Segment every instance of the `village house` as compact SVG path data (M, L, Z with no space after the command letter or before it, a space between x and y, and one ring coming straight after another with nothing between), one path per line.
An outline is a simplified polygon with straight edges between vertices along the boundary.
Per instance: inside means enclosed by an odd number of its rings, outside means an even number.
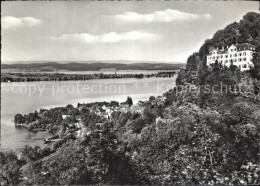
M142 113L143 108L137 104L133 105L131 108L131 112L135 113L134 112Z
M226 48L222 47L222 49L215 48L211 47L209 50L209 55L207 55L207 64L210 68L211 67L215 64L216 60L218 63L228 67L232 64L236 66L242 71L248 70L254 66L253 61L253 54L255 51L255 46L247 43L243 43L245 44L234 44L228 47L228 45Z
M65 118L71 116L69 115L62 115L62 119L64 120Z
M125 112L125 113L129 111L129 109L130 109L128 104L121 103L118 108L119 111L124 112Z

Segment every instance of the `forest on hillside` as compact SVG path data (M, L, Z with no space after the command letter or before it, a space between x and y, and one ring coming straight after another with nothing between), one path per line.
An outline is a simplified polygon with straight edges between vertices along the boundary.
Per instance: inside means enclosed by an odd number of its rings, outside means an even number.
M0 178L9 184L142 184L259 184L260 172L259 160L260 118L260 89L259 70L260 62L258 56L254 56L254 68L247 72L242 72L233 65L225 68L217 63L211 70L206 65L205 56L208 52L209 47L214 46L230 45L236 41L236 35L234 29L240 32L238 43L248 42L255 45L260 52L260 14L251 12L245 15L239 23L233 23L214 34L213 38L206 40L198 53L194 53L188 58L186 69L180 71L175 88L163 94L164 100L159 97L150 97L148 101L138 102L143 109L141 113L115 111L109 119L101 117L90 111L92 107L85 105L79 113L76 108L70 106L63 109L63 113L80 120L89 132L80 139L67 138L55 148L47 147L43 149L36 147L25 147L19 157L13 152L0 153ZM46 115L46 119L59 129L65 121L61 117L58 123L51 115ZM221 91L223 86L227 87L226 91ZM183 87L187 90L193 91L183 91ZM48 122L41 125L51 124Z
M222 30L217 31L211 39L207 39L204 43L200 48L198 52L196 52L189 56L187 60L186 69L190 71L194 70L198 70L200 66L206 66L206 55L209 54L209 47L220 48L230 46L233 44L239 43L237 44L247 43L251 44L255 46L258 53L255 54L254 59L255 68L252 71L254 77L260 78L260 67L259 63L260 57L259 51L260 53L260 13L250 12L243 16L243 19L238 22L235 22L228 25ZM198 63L202 61L201 65Z

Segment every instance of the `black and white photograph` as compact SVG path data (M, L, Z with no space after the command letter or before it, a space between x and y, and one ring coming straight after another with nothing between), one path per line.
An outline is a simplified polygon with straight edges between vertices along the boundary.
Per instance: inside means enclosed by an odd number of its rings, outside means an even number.
M1 66L0 185L237 185L260 185L260 1L232 0L223 1L189 0L112 0L14 1L1 1Z

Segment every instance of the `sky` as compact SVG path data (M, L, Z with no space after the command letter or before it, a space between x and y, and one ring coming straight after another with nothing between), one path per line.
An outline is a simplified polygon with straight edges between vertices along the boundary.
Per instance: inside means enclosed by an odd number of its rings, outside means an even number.
M189 55L198 50L205 40L211 38L216 31L235 21L239 21L248 12L259 12L259 3L255 1L144 1L49 1L35 1L1 2L1 23L2 49L1 62L8 64L19 62L28 63L32 62L55 61L60 62L83 61L126 60L151 62L184 63Z

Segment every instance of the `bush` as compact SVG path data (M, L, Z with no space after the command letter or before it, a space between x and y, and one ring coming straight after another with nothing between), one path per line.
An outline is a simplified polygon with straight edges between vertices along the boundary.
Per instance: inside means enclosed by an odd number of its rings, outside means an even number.
M132 122L130 125L132 129L133 132L136 133L140 133L142 129L143 129L146 124L144 120L141 118L139 118L133 121Z

